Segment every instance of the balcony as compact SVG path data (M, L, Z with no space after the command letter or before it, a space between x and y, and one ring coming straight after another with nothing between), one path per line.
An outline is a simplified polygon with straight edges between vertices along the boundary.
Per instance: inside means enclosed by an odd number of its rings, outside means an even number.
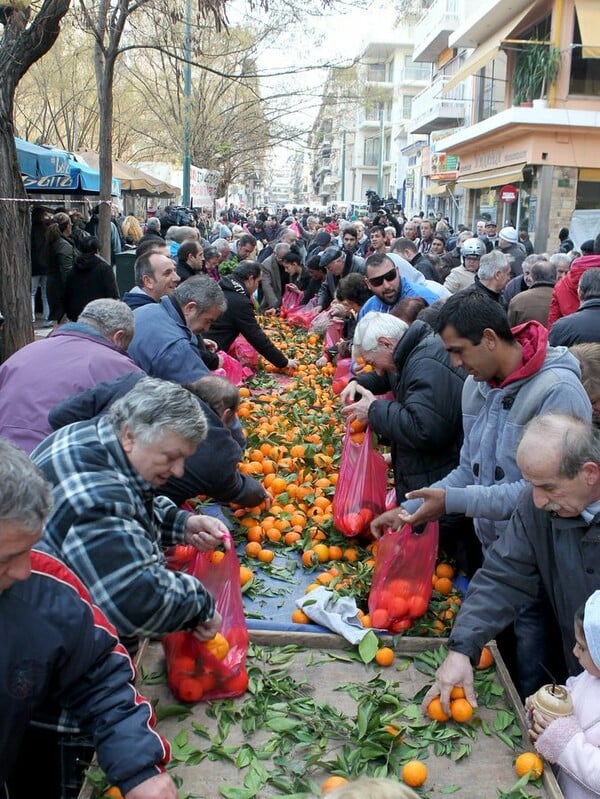
M532 4L531 0L512 0L508 2L504 0L471 0L467 5L468 11L460 25L457 25L448 38L448 46L455 48L463 47L468 48L474 48L508 24L519 15L524 17Z
M413 61L434 63L442 51L448 47L448 37L455 30L459 23L459 0L436 0L426 12L416 26L414 34L415 45L413 53Z
M465 116L468 111L469 100L465 99L465 89L464 84L460 84L454 88L446 95L441 94L443 87L450 79L445 76L438 76L431 86L414 97L412 101L412 119L408 125L407 130L409 134L428 134L433 131L460 126L464 123Z
M362 109L358 112L357 120L358 128L364 131L379 130L380 124L379 114L377 110L366 111ZM391 127L391 119L390 119L389 111L385 113L384 120L384 129L387 130Z
M431 79L431 68L430 64L415 64L417 63L405 66L401 72L397 81L397 85L410 86L422 86L423 83L429 83Z
M320 176L326 174L328 174L331 170L331 162L329 158L324 158L320 161L317 174Z

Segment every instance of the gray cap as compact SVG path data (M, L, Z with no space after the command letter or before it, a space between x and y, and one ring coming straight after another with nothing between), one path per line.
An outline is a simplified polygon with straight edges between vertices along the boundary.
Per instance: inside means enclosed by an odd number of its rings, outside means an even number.
M337 247L327 247L322 253L320 259L319 265L322 267L326 267L335 260L342 256L343 254L342 250Z

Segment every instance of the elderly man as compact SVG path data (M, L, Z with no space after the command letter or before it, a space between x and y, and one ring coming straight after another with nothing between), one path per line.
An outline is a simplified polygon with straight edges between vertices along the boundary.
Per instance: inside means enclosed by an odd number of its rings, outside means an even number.
M464 435L459 466L432 486L408 493L406 507L383 514L373 524L373 532L378 535L388 526L407 522L418 525L447 514L460 513L474 519L475 528L484 552L503 534L525 483L516 459L516 450L524 425L535 416L550 409L570 413L586 421L591 421L591 404L579 380L579 369L576 359L568 351L547 347L547 330L538 322L532 321L511 332L506 314L499 304L486 295L468 289L449 298L441 309L438 321L438 330L455 367L462 367L469 375L462 394L462 408ZM515 632L517 639L517 664L514 676L523 697L532 693L540 676L538 659L532 652L542 653L546 644L544 605L534 606L521 613Z
M138 248L144 248L149 243L155 244L159 246L165 245L164 239L160 232L161 230L160 220L156 217L150 217L146 223L146 230L144 234L137 243L136 252L136 256L139 255Z
M369 424L373 432L391 443L397 503L403 502L408 491L425 486L442 477L457 466L462 436L461 396L465 374L451 366L450 359L441 340L426 323L417 320L409 327L394 315L372 312L361 318L356 327L353 340L353 354L374 367L374 373L360 375L350 382L342 394L342 401L346 403L345 411L353 417ZM377 398L390 391L394 393L394 400Z
M400 276L399 270L389 254L382 254L377 253L368 257L366 263L366 283L374 295L363 306L359 313L359 320L371 311L390 313L402 298L414 296L422 297L429 305L438 299L438 295L429 290L425 285L412 283L405 278Z
M130 309L121 301L110 299L99 299L87 304L76 322L68 323L55 329L49 337L34 342L20 349L0 366L0 434L29 453L52 431L47 414L55 404L82 390L132 371L141 371L126 352L133 336L134 318Z
M318 302L317 307L319 311L327 309L330 305L335 295L340 279L351 273L356 272L364 274L365 268L364 263L361 258L353 258L349 265L343 250L336 247L327 247L320 255L319 265L327 270L326 278L322 283L318 295Z
M600 526L597 521L600 504L600 432L587 422L567 415L552 413L534 418L526 428L517 451L517 462L529 486L523 491L505 532L489 549L483 566L472 580L449 640L450 653L436 674L435 684L424 697L424 708L434 696L440 695L443 707L447 709L450 692L455 685L464 687L467 699L475 706L472 666L478 662L481 648L518 614L520 608L535 600L543 588L558 621L550 644L562 648L569 673L574 674L582 669L573 652L574 643L573 619L576 611L594 591L600 589Z
M503 300L502 293L511 277L511 269L510 264L506 256L498 250L495 250L482 256L479 263L479 267L473 285L466 291L477 291L493 299L503 306Z
M60 778L50 752L56 753L57 736L46 728L27 727L34 717L53 706L69 711L87 732L93 734L99 762L111 783L118 785L127 799L176 799L176 788L163 769L169 757L168 745L153 731L153 708L135 691L133 668L113 628L93 603L83 584L59 560L41 552L30 552L41 538L43 523L51 508L51 487L24 453L0 439L0 655L0 706L3 712L0 727L0 793L13 797L60 796ZM123 757L123 744L127 741L127 757Z
M600 342L600 268L592 267L585 271L580 278L578 286L578 293L581 303L579 309L573 313L559 319L550 327L549 342L554 346L565 346L570 347L577 344Z
M464 240L460 245L460 249L462 264L451 269L444 282L444 287L453 294L472 286L475 280L475 276L479 268L480 260L486 253L485 243L479 237L472 237Z
M262 262L262 271L261 290L262 298L260 306L261 311L273 313L280 307L284 288L288 281L288 277L284 268L284 264L283 260L290 250L290 244L284 242L280 242L274 245L273 253Z
M189 543L201 550L211 550L226 540L227 528L218 520L181 511L167 498L155 495L171 475L183 475L184 462L206 436L207 422L195 398L180 385L146 377L121 399L114 403L105 417L67 426L48 437L31 456L53 487L53 508L45 527L43 544L77 574L101 609L116 628L122 640L135 650L138 636L160 636L179 629L193 630L201 640L208 640L219 630L221 620L212 598L194 577L167 569L160 546Z
M150 244L148 249L138 256L135 262L135 274L136 286L122 296L123 301L133 310L148 304L158 303L163 296L172 294L180 281L174 262L169 256L165 246Z
M567 275L570 269L572 261L570 254L564 253L554 253L549 259L551 264L555 266L556 270L556 282L557 282Z
M524 271L526 262L530 258L537 259L529 266L526 279L528 283L528 290L517 293L510 301L508 308L508 314L509 324L513 327L534 319L546 326L553 288L556 281L556 268L547 259L535 255L527 257L523 263ZM550 344L554 346L554 342L550 340Z
M216 354L214 342L205 343L201 335L225 310L226 302L219 285L207 275L199 275L190 278L178 286L171 296L163 296L160 302L137 309L135 313L136 330L129 352L136 362L147 374L183 384L193 381L219 366L219 359Z
M522 263L526 256L526 251L524 247L519 241L517 230L511 226L505 226L499 232L498 237L497 248L508 258L511 271L511 277L520 276L522 269Z

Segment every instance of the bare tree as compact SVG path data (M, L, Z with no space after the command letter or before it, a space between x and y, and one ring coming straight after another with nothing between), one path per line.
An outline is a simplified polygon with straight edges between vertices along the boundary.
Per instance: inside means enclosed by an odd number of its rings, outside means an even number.
M0 303L5 316L4 333L4 357L8 356L33 339L30 296L30 215L19 167L14 137L14 97L19 81L31 66L52 47L59 33L60 23L69 8L70 0L45 0L39 9L2 7L3 32L0 49L0 215L2 222L0 229Z

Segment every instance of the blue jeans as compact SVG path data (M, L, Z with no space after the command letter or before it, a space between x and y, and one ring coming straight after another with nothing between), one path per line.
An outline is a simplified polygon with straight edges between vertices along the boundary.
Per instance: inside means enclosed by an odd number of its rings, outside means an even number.
M31 277L31 288L32 310L32 319L35 323L35 302L38 286L40 287L41 293L43 312L43 316L44 322L48 322L50 312L46 289L47 283L47 275L37 275Z

